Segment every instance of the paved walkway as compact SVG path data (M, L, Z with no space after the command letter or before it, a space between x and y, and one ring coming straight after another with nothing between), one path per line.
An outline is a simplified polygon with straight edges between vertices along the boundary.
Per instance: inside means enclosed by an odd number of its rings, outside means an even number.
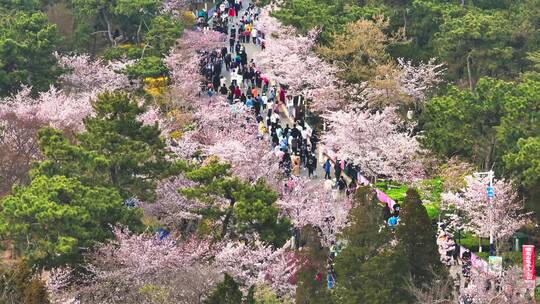
M317 159L316 177L312 177L312 182L320 181L324 176L323 164L326 159L327 158L321 159L321 154L319 150L320 144L318 144L316 153ZM262 51L260 45L256 45L251 42L241 44L245 49L248 58L248 62L257 54ZM282 110L280 114L280 118L281 126L284 128L287 123L291 128L294 123L294 121L285 113ZM223 65L221 74L226 78L227 86L231 84L231 72L226 70L224 65ZM240 22L240 17L235 17L229 24L228 34L230 33L230 29L233 23L238 30ZM243 0L243 8L239 15L242 16L249 5L252 2L248 0ZM304 177L308 177L308 170L305 168L301 168L300 172L300 176ZM229 44L228 39L225 43L225 47L229 48ZM265 135L264 140L269 141L268 135ZM257 29L257 22L255 19L254 26ZM257 67L257 62L254 62L256 67ZM265 71L260 71L264 74ZM265 29L260 29L263 31ZM264 112L263 117L264 119ZM270 144L269 147L270 150Z

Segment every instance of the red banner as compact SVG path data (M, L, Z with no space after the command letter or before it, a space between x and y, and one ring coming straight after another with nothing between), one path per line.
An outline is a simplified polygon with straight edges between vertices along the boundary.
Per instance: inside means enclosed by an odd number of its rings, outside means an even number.
M523 273L523 279L525 280L534 281L536 277L535 276L535 260L534 245L523 245L522 248Z

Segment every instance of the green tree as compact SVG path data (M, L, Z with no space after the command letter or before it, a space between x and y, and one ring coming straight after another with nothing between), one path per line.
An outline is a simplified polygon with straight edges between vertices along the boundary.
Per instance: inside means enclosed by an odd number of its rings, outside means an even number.
M390 245L391 236L387 229L379 230L384 221L381 216L381 212L376 203L376 199L368 188L360 188L355 195L355 207L350 211L349 218L352 224L344 230L341 237L346 241L346 246L336 258L335 264L336 278L336 287L334 292L335 302L347 304L360 303L373 303L377 304L390 303L412 303L411 298L405 290L405 282L409 275L409 269L406 255Z
M168 53L170 49L181 35L184 27L183 24L167 16L156 16L152 21L149 29L145 36L145 42L150 45L152 49L152 53L160 55Z
M540 137L530 137L526 139L524 138L519 139L517 146L518 149L516 153L509 153L503 157L506 167L515 178L524 186L530 189L539 189L540 183Z
M328 249L322 246L318 235L314 228L310 226L302 227L301 234L302 239L301 242L305 243L298 255L302 265L296 274L297 278L297 285L295 301L298 304L328 304L333 303L330 293L327 287L327 268L327 260L329 253Z
M279 216L279 212L274 203L277 199L277 193L270 188L262 179L254 183L245 182L231 174L229 164L219 162L214 159L201 166L189 169L184 175L198 184L192 187L179 190L188 198L197 199L205 203L208 207L199 211L207 218L213 220L222 220L222 228L219 236L223 237L228 233L235 235L257 232L264 241L280 246L287 240L290 224L288 220ZM226 206L223 206L224 200Z
M332 39L332 33L339 33L347 23L353 22L361 18L367 18L384 13L387 8L383 5L356 5L353 1L347 0L290 0L284 2L280 7L280 9L272 14L286 25L290 25L296 27L301 33L305 33L314 28L318 28L322 30L321 37L322 42L327 43L331 43Z
M134 40L140 43L143 26L145 22L150 20L157 12L160 2L159 0L71 0L71 4L77 16L90 16L94 18L96 22L96 26L104 25L110 41L111 45L115 44L114 32L116 27L129 39Z
M125 68L125 73L131 78L136 78L143 79L147 77L154 77L166 76L169 72L167 67L164 63L161 57L157 56L148 56L138 60L133 64Z
M440 256L437 248L435 231L433 228L426 209L422 204L417 190L409 189L400 214L401 221L396 233L397 238L399 242L400 251L404 253L405 257L408 261L413 282L417 287L426 287L430 285L436 274L443 275L446 270L440 261Z
M225 274L224 281L218 284L215 291L203 302L206 304L238 304L242 303L242 293L239 288L239 284L230 276L227 274Z
M505 112L504 108L505 96L511 89L513 84L498 80L487 78L481 78L473 91L467 89L463 90L456 87L451 87L445 96L436 97L427 103L420 119L421 127L424 131L423 145L438 154L449 157L459 155L484 168L491 168L492 164L500 157L501 151L497 149L497 129Z
M540 137L520 138L517 144L517 151L506 154L503 158L505 168L514 179L520 187L522 194L527 200L526 205L529 210L533 211L538 221L540 218Z
M24 254L32 262L47 267L51 267L80 261L82 253L86 252L97 243L112 237L112 233L109 225L123 224L136 229L141 225L140 218L140 209L129 209L123 205L123 201L119 194L114 189L99 187L88 187L75 179L62 176L40 176L33 179L30 186L13 189L13 194L3 199L0 212L0 236L12 242L17 252Z
M512 27L506 14L502 12L486 12L474 9L468 9L461 15L452 14L455 10L450 14L443 13L443 22L440 26L439 32L435 34L434 44L438 54L447 62L452 62L449 66L449 73L458 79L464 78L469 80L470 84L473 88L477 78L482 76L499 77L507 77L520 71L516 65L514 49L510 43L510 31Z
M33 92L40 92L48 89L50 85L54 83L62 71L58 66L56 58L53 53L57 46L59 39L55 25L49 24L46 15L40 12L30 13L20 11L14 14L10 12L4 12L0 14L0 96L5 96L15 93L20 89L21 85L28 85L33 87Z
M71 145L59 131L47 128L39 132L40 145L46 160L40 163L34 171L36 175L45 174L49 176L60 175L78 178L86 185L97 185L116 188L125 199L134 196L143 200L154 200L157 181L180 171L178 164L169 160L170 154L164 141L160 136L160 131L158 125L144 125L137 118L146 111L125 93L107 93L99 96L94 105L96 116L85 118L84 123L86 131L76 135L76 143Z
M504 153L516 151L517 143L520 138L527 138L540 135L540 102L536 96L540 96L540 81L525 78L523 82L509 84L508 89L504 94L504 102L502 106L504 110L504 115L501 119L500 125L497 129L497 133L498 145L505 151Z
M0 8L6 9L9 10L21 10L29 12L34 12L44 8L52 1L46 0L0 0Z

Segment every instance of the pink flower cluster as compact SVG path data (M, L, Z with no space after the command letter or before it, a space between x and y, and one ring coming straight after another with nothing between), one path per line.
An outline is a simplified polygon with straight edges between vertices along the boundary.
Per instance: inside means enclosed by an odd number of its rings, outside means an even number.
M341 159L348 159L359 165L366 174L374 176L383 175L397 181L411 181L424 177L424 170L419 154L423 152L418 141L418 137L402 131L399 127L404 125L396 112L395 108L388 107L381 112L372 113L368 111L357 110L332 112L323 116L328 122L328 131L321 137L324 145L336 152Z

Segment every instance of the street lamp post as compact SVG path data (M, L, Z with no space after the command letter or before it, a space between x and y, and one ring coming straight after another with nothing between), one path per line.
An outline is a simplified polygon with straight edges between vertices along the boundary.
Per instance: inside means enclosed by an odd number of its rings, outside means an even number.
M489 184L487 188L488 208L489 208L493 207L491 206L493 202L494 194L493 182L494 174L493 170L489 170L491 171L474 173L475 178L476 177L487 177L489 180ZM489 248L489 255L492 256L494 255L494 234L492 222L493 222L493 215L491 211L489 214L490 227L489 238L490 243Z

